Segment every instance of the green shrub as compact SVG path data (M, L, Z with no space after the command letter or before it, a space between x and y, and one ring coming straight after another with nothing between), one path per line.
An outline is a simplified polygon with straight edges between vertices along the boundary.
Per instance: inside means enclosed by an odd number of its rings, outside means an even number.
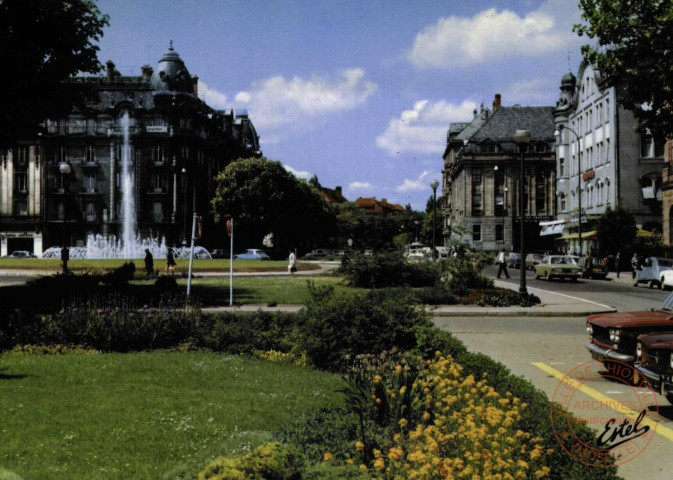
M299 313L301 328L297 332L297 347L300 352L305 352L309 358L318 368L336 371L342 371L344 358L367 353L377 354L395 347L406 350L416 346L416 328L432 325L425 311L417 306L411 296L400 297L392 295L384 291L372 291L365 294L345 295L337 295L332 287L316 287L310 283L309 287L310 297L305 306Z
M467 353L467 349L463 343L449 332L443 331L431 326L417 329L416 334L416 345L413 351L426 360L434 358L435 352L440 351L445 357L449 355L455 359L461 355Z
M243 457L216 460L207 466L199 475L198 480L297 480L301 479L300 470L302 461L300 452L293 446L274 442L262 445Z
M273 350L289 354L293 349L299 357L303 353L296 349L293 341L294 331L297 327L298 318L297 314L278 312L265 312L259 311L251 314L219 313L212 316L204 316L196 336L202 341L201 345L216 351L226 351L232 353L239 353L252 354L255 350L268 351Z
M481 306L488 306L505 307L517 305L524 307L530 307L540 303L540 299L536 295L528 293L523 295L514 291L503 289L495 289L494 291L486 294L481 298L477 299L475 303Z
M435 263L430 261L417 263L407 262L401 252L382 252L370 256L366 256L360 253L344 256L342 260L341 271L351 286L365 288L380 288L394 286L405 286L418 287L435 285L439 281L440 275L440 267Z
M0 311L0 351L11 348L18 344L29 343L38 343L43 341L44 337L41 317L31 312L24 309L7 310Z
M353 458L353 445L358 437L358 418L344 407L329 409L322 409L312 415L300 418L285 427L277 436L280 441L299 446L308 463L320 463L323 459L323 455L328 452L333 454L335 459L343 461Z
M302 475L302 480L368 480L371 478L368 473L361 470L356 465L334 465L330 463L323 463L307 468Z
M131 262L126 262L117 268L113 271L105 275L102 280L106 285L110 285L116 287L121 287L127 285L129 281L133 280L134 276L136 270L135 263Z
M200 315L199 309L185 303L181 299L166 297L156 306L139 306L131 299L118 294L75 301L59 313L43 318L44 334L49 343L82 345L105 351L115 351L119 352L172 347L189 340L198 326Z
M474 255L467 258L453 258L446 260L441 263L442 278L447 281L452 292L459 295L467 293L470 290L479 290L494 289L493 279L483 277L480 273L489 261L489 257L485 255Z
M155 289L161 292L175 292L178 288L177 280L171 275L159 275L154 284Z
M24 480L20 476L12 472L0 468L0 480Z

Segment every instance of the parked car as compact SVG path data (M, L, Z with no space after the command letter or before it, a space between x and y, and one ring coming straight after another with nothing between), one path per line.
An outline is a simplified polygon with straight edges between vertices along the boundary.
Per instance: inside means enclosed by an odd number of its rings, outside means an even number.
M520 253L512 252L511 252L507 254L506 259L506 263L508 268L512 268L519 269L521 265L521 257Z
M622 312L593 315L587 318L586 328L592 342L585 344L594 359L602 361L611 359L633 364L636 357L637 339L639 335L666 332L673 332L673 294L671 294L659 308L640 312Z
M263 250L257 249L248 249L243 253L234 255L233 259L248 260L270 260L270 258Z
M229 251L224 249L213 249L210 253L212 258L229 258Z
M581 269L574 259L572 257L564 255L548 255L543 257L539 264L535 266L535 279L545 278L548 281L553 278L557 278L561 279L568 278L575 282L581 275Z
M533 253L529 253L526 257L526 266L527 270L534 271L535 269L535 265L539 264L541 260L542 260L544 256L543 254Z
M322 259L335 256L335 254L332 250L324 249L316 249L304 255L303 259L309 260Z
M33 258L37 258L35 255L27 251L15 251L10 254L2 257L2 258L11 259L20 259Z
M636 277L634 281L634 286L636 287L641 283L647 283L650 288L657 286L658 288L662 288L661 278L663 272L673 269L673 259L654 257L648 257L644 259L641 269L636 270Z
M578 264L582 270L582 278L595 278L604 279L607 277L608 271L607 267L604 265L603 260L597 257L583 257L579 259ZM592 260L591 261L591 270L587 269L588 259Z
M668 401L673 404L673 333L659 333L657 334L645 334L641 335L637 338L636 351L636 362L634 366L638 374L647 379L650 388L660 394L665 396Z
M659 285L662 289L666 290L669 289L673 289L673 269L670 270L662 271Z

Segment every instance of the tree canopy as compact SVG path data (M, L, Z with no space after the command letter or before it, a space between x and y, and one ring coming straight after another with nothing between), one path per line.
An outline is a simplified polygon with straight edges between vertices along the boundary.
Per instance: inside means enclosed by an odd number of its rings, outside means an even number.
M97 57L99 47L95 44L103 36L103 27L108 25L108 15L102 15L93 0L1 0L0 5L0 63L5 85L0 92L0 104L2 108L0 115L0 148L10 148L18 139L37 134L38 125L49 117L67 113L72 107L83 100L81 87L63 81L79 73L98 73L102 67Z
M581 36L585 35L597 41L597 45L584 45L582 50L587 59L599 70L602 80L609 86L617 87L619 104L635 113L640 123L640 131L648 130L656 139L673 138L673 107L671 100L673 89L673 2L669 0L580 0L579 4L582 11L582 18L588 23L576 25L574 30Z
M597 230L598 239L601 250L607 254L615 254L633 244L636 237L637 229L634 217L628 212L619 206L613 211L609 206L605 212L599 219L596 226Z
M322 195L317 189L286 171L280 163L263 158L251 158L234 161L218 175L216 180L218 184L215 196L212 201L213 208L221 219L235 218L237 244L246 248L256 248L261 246L263 238L273 232L274 248L279 250L301 247L312 247L315 243L332 236L335 222L334 216Z

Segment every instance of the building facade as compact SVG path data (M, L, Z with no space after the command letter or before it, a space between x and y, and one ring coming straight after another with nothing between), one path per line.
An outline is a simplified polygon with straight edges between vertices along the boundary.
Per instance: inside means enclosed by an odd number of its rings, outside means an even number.
M554 120L552 114L553 107L501 106L501 97L497 94L491 111L482 107L480 112L474 111L472 122L451 124L447 136L447 145L444 155L442 212L444 244L450 247L454 241L464 242L477 251L513 250L520 247L520 154L514 136L516 130L530 130L531 139L524 157L525 179L525 200L524 225L527 249L531 251L546 250L554 245L549 239L540 236L539 222L554 220L556 214L555 205L556 163L554 149Z
M558 219L564 223L564 229L559 240L572 254L580 251L578 226L580 203L582 212L582 225L590 225L590 221L602 215L608 207L614 208L618 205L634 215L639 228L661 225L662 185L662 168L664 164L664 146L654 142L649 135L635 133L637 122L633 113L618 106L615 88L603 88L600 76L586 59L580 66L577 79L570 71L562 78L560 99L554 112L554 121L558 132L557 155L557 180L556 187ZM596 241L596 231L583 227L581 251L585 252L599 248Z
M183 61L171 46L155 67L143 66L141 76L120 76L112 62L108 62L106 76L77 78L73 81L94 95L84 108L75 109L66 117L46 120L43 131L33 138L26 138L0 156L0 255L16 250L28 250L38 255L49 246L82 246L90 234L119 234L122 220L122 193L121 162L128 144L138 233L142 236L165 236L169 244L177 245L190 238L192 213L201 214L202 244L208 245L217 228L211 214L210 200L215 190L215 175L234 159L261 156L259 138L246 112L214 110L198 98L197 78L190 75ZM126 130L130 133L126 143L123 135ZM128 129L124 128L124 118L128 119Z

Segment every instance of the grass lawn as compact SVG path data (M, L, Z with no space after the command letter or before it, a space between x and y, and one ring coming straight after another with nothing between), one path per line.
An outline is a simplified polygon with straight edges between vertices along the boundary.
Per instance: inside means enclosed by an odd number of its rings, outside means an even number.
M309 279L317 285L333 285L337 290L350 291L357 290L345 286L343 278L339 277L315 277L297 276L293 277L285 276L246 277L234 277L234 304L303 304L309 298L308 283ZM212 306L229 305L229 277L203 277L194 279L192 283L192 291L194 296L200 299L203 305ZM180 279L178 282L180 286L186 289L188 279Z
M287 422L305 413L341 402L340 395L335 392L340 386L340 377L307 369L222 354L158 352L131 354L26 356L14 354L0 355L0 472L4 468L27 479L159 479L168 472L183 468L198 471L213 458L244 453L266 441Z
M0 269L39 270L52 270L56 272L61 271L61 261L56 259L0 259ZM234 260L234 272L281 271L287 271L287 261L270 261ZM69 269L75 272L83 272L91 270L113 270L129 260L70 260L68 264ZM214 259L206 260L194 259L194 272L205 271L216 271L229 272L229 259ZM176 259L177 264L176 273L187 273L189 269L189 259ZM314 270L320 268L314 263L298 262L298 269L304 271ZM154 259L154 268L163 273L165 267L165 259ZM144 261L140 259L134 259L137 271L144 271Z

